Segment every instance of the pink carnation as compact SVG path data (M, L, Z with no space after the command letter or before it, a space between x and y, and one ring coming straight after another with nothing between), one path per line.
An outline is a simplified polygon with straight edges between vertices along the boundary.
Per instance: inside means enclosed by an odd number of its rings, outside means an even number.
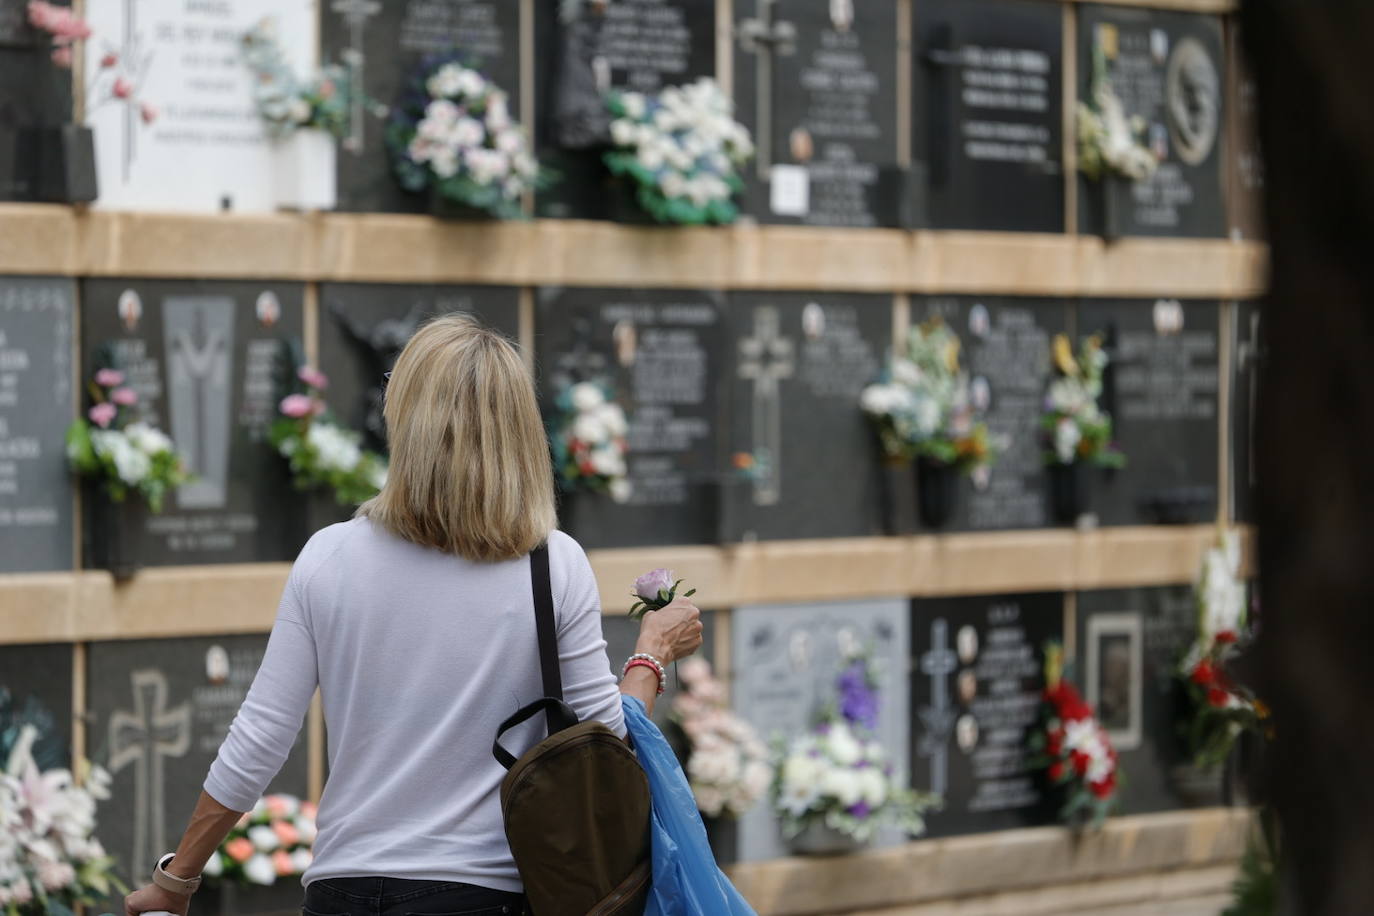
M272 822L272 829L276 834L282 845L288 847L296 845L300 842L300 834L294 825L287 821L283 820Z
M125 375L117 369L105 368L97 371L94 377L95 382L102 387L109 388L114 388L122 385L125 379Z
M110 392L110 399L116 404L122 406L132 406L138 402L138 397L137 393L134 389L127 387L119 387Z
M277 876L282 877L294 874L294 866L290 856L285 850L277 850L272 857L272 862Z
M300 394L287 395L280 403L279 408L282 414L291 418L298 419L306 417L316 413L315 400L306 395Z
M83 40L89 38L92 32L88 24L69 9L39 0L31 0L27 8L29 23L35 27L48 32L56 38L71 40Z
M305 384L312 388L319 390L324 390L328 388L329 382L328 377L322 372L310 366L301 366L297 373L299 379Z
M114 419L117 412L117 408L114 404L107 402L94 405L88 412L88 416L90 420L102 429L106 429Z

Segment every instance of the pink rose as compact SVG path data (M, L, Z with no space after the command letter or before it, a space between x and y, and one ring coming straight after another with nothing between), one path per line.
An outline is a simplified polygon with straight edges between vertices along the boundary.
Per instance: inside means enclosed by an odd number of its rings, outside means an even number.
M106 429L114 419L117 412L117 408L114 404L107 402L94 405L88 412L88 416L90 420L102 429Z
M125 375L117 369L105 368L96 372L94 378L95 382L102 387L109 388L114 388L122 385L125 379Z
M127 387L119 387L110 392L110 397L111 401L116 404L122 406L132 406L138 402L138 397L137 393L134 389Z
M300 842L300 836L298 831L294 825L287 821L281 820L273 823L271 827L284 847L288 847L296 845Z
M272 863L277 876L282 877L294 874L294 867L290 856L285 850L277 850L272 857Z
M298 419L312 415L316 412L315 405L315 400L306 395L300 394L291 394L282 399L279 406L280 412L287 417Z
M242 864L252 857L255 851L254 843L245 837L238 837L226 843L223 850L237 863Z
M131 82L123 77L119 77L114 81L112 92L115 98L122 99L127 99L133 94L133 86Z
M153 123L156 119L159 113L157 108L149 103L143 102L140 106L140 118L145 125Z
M301 382L312 388L319 390L324 390L328 388L329 382L328 377L319 370L309 366L303 366L298 370L297 375Z
M635 593L642 599L646 601L658 601L660 591L666 592L672 589L675 580L671 570L663 568L658 568L642 575L635 580Z

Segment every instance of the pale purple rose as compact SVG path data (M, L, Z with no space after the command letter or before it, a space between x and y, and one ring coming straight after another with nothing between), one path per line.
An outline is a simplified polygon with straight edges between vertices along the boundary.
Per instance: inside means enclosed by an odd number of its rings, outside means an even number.
M107 429L115 417L117 412L117 408L114 404L107 402L93 405L88 412L88 416L90 420L102 429Z
M316 413L316 401L305 394L292 394L287 396L280 402L279 409L282 414L290 418L298 419L306 417Z
M646 601L659 601L659 591L669 591L674 583L674 576L671 570L663 568L658 568L644 574L637 578L635 582L635 593L642 599Z
M317 369L309 366L302 366L298 371L297 375L301 382L314 389L323 391L328 388L329 380L325 374Z
M127 387L119 387L110 392L110 400L115 404L121 406L132 406L138 402L138 397L137 393L134 389Z
M106 388L114 388L123 384L125 378L124 373L114 369L108 368L98 370L95 374L94 379L97 385Z

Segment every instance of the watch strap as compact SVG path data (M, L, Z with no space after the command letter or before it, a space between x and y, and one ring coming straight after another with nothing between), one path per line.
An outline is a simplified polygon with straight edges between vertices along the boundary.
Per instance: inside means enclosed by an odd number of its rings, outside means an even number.
M172 875L165 870L165 866L173 860L175 853L168 853L158 861L153 872L152 879L154 885L173 893L190 896L195 893L201 885L202 877L198 875L192 878L182 878Z

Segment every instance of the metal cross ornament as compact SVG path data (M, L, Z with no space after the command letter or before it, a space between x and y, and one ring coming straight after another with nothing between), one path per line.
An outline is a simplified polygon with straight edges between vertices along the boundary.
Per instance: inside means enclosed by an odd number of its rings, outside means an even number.
M364 47L364 31L370 18L382 11L382 4L376 0L333 0L330 6L331 11L342 16L350 31L350 45L345 54L350 80L350 97L349 136L343 140L343 146L356 155L360 155L364 147L364 116L365 112L364 71L365 60Z
M955 719L955 710L950 701L947 678L958 668L957 653L948 645L948 625L946 619L940 618L931 622L931 648L920 656L920 672L930 678L930 703L919 708L918 715L924 729L918 745L920 755L930 759L930 792L943 795L947 790L948 743Z
M796 50L797 31L794 23L776 19L775 8L780 0L756 0L757 17L743 19L737 26L736 33L741 48L744 52L756 55L756 167L758 176L766 180L773 162L772 88L776 55L792 55Z
M753 382L752 423L755 443L753 452L759 460L760 471L753 479L755 505L775 505L780 499L780 465L782 430L780 382L795 374L794 341L780 334L780 317L777 307L761 306L754 310L753 335L739 341L739 377Z

